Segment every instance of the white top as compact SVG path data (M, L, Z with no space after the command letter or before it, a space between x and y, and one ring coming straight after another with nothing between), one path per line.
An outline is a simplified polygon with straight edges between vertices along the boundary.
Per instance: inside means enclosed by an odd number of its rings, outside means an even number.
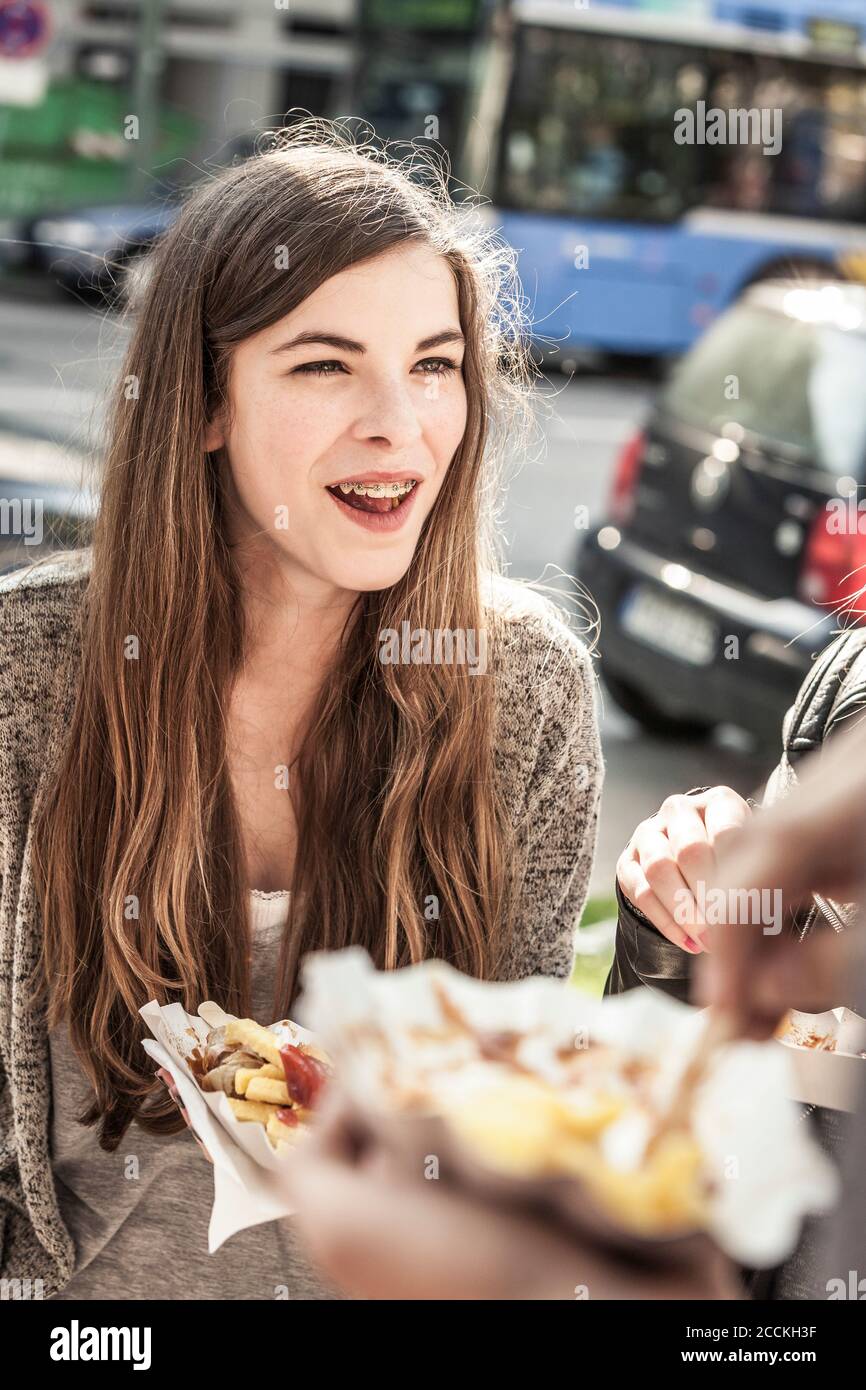
M269 941L278 938L288 919L290 896L290 890L278 890L266 893L260 890L250 890L251 929L257 938Z

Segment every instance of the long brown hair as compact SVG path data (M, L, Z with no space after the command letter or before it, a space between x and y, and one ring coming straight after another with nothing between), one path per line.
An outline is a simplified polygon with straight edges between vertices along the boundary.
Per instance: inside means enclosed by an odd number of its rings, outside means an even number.
M452 266L464 335L467 426L405 577L389 589L358 598L297 764L300 806L291 916L277 972L273 1017L288 1014L304 952L360 942L384 969L438 955L479 976L495 976L507 942L511 912L506 820L494 773L494 683L455 664L382 664L376 635L388 628L490 630L481 578L495 567L490 518L503 442L524 415L531 376L512 253L482 225L472 206L453 203L438 165L410 154L411 170L380 146L359 145L332 123L311 119L271 138L271 148L198 188L156 250L116 392L88 585L81 603L81 679L53 798L34 826L33 866L44 922L42 973L50 1026L67 1018L73 1045L96 1094L81 1123L100 1123L100 1144L114 1149L132 1117L158 1134L179 1129L177 1111L161 1096L142 1108L154 1084L137 1011L150 997L195 1008L210 996L240 1016L249 1012L249 902L228 768L225 709L246 643L238 568L225 536L221 456L203 452L204 424L226 400L231 350L290 312L328 278L410 239L434 247Z

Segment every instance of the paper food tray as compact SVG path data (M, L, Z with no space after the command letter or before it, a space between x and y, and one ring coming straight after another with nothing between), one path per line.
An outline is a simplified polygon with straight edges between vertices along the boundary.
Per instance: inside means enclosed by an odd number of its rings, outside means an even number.
M147 1054L172 1074L192 1127L213 1158L214 1202L208 1232L208 1247L211 1254L238 1230L292 1214L293 1208L284 1191L285 1155L274 1150L262 1124L239 1121L232 1112L224 1092L205 1092L199 1086L189 1066L188 1057L197 1046L204 1046L209 1030L234 1018L209 1000L200 1006L198 1017L188 1014L178 1003L162 1007L152 1000L139 1011L154 1037L142 1040ZM283 1021L270 1026L281 1042L314 1042L313 1034L291 1022Z
M789 1093L795 1100L811 1105L845 1111L854 1111L862 1099L866 1064L866 1020L848 1008L841 1007L821 1014L809 1014L794 1010L787 1016L785 1031L777 1040L791 1059L792 1085Z
M705 1023L700 1011L647 988L602 1000L587 998L558 980L540 977L509 983L482 983L436 960L391 972L376 971L365 951L356 946L336 952L307 956L297 1014L316 1034L333 1059L340 1086L360 1113L378 1112L396 1144L416 1126L416 1138L427 1129L452 1151L461 1147L447 1138L437 1113L408 1115L395 1095L412 1082L412 1047L424 1048L425 1030L442 1030L442 989L476 1030L529 1035L533 1059L541 1070L554 1049L574 1046L578 1033L658 1061L656 1100L660 1109L672 1095ZM693 1101L692 1127L714 1185L708 1231L723 1250L740 1263L757 1269L780 1263L795 1246L804 1216L829 1210L838 1192L837 1172L807 1130L789 1097L793 1086L789 1050L771 1040L766 1043L736 1042L722 1048ZM487 1170L483 1182L476 1181L481 1158L464 1152L454 1159L477 1185L490 1192L543 1191L565 1221L579 1209L585 1227L586 1198L577 1179L559 1175L528 1179ZM628 1167L631 1140L626 1128L619 1136L619 1162Z

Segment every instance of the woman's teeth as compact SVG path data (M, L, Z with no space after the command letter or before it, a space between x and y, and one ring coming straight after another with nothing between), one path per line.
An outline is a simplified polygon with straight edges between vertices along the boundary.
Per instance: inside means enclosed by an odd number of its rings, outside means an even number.
M344 495L353 492L357 495L375 497L394 497L398 498L405 495L412 490L416 484L416 479L403 482L381 483L341 483L337 485Z
M417 480L382 483L352 483L344 482L331 486L328 490L339 496L348 505L364 511L386 512L397 508L413 490L417 484Z

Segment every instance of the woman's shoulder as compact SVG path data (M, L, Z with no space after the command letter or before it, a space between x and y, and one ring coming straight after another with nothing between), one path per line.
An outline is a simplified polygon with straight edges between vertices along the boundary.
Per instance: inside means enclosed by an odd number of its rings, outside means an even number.
M89 549L59 552L0 575L0 719L8 720L13 710L23 717L37 715L54 687L58 667L65 661L90 573L91 553Z
M58 552L47 555L0 574L0 607L3 617L13 622L17 620L27 623L35 630L54 617L70 615L75 612L90 576L93 551L89 548Z
M578 633L568 620L565 611L544 594L525 583L496 576L487 581L485 605L493 630L496 647L495 669L504 687L521 701L542 705L581 692L589 696L593 695L595 681L592 663L592 622L587 618L584 633Z
M524 802L535 784L543 784L549 776L573 774L575 788L600 784L603 766L596 713L596 683L590 644L569 626L561 611L551 600L524 584L497 578L488 592L486 610L494 635L492 668L496 678L496 751L503 778L518 801Z

